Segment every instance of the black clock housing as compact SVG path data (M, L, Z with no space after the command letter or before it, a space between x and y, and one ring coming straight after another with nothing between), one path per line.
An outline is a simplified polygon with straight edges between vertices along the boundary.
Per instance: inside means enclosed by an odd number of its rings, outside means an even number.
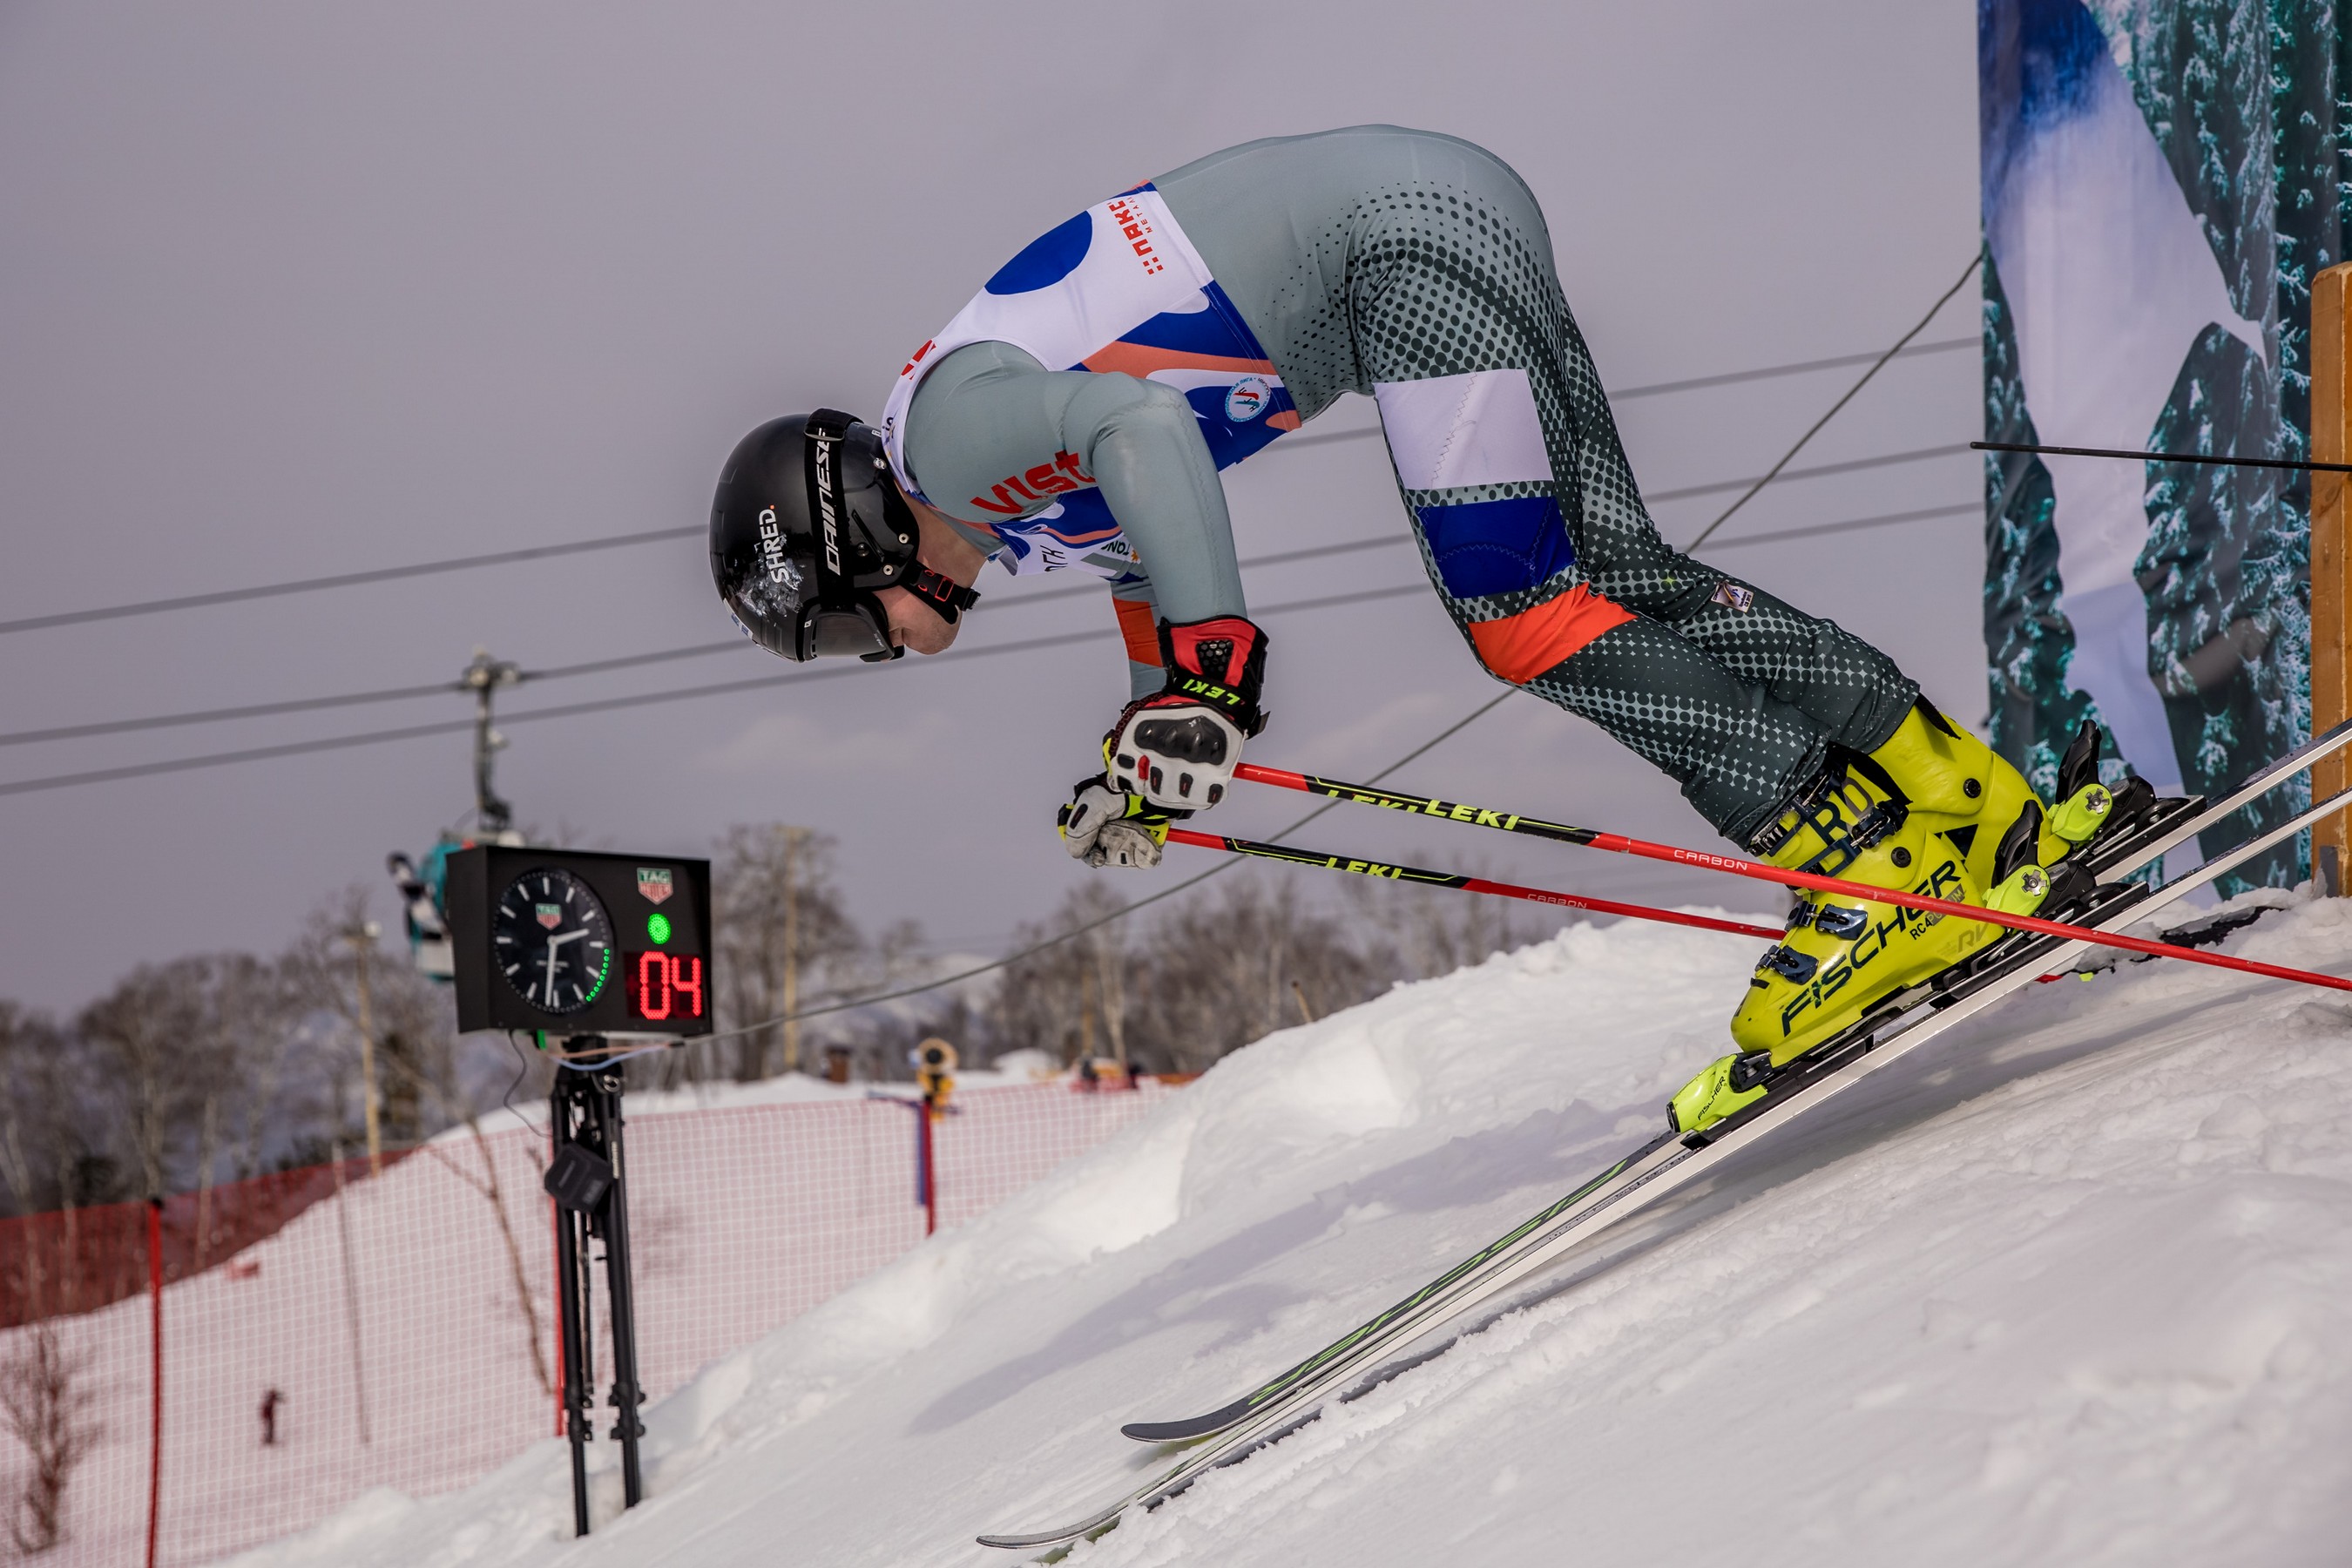
M709 862L702 859L478 845L449 856L444 898L456 965L455 988L460 1030L520 1029L562 1035L685 1038L711 1033L714 999Z

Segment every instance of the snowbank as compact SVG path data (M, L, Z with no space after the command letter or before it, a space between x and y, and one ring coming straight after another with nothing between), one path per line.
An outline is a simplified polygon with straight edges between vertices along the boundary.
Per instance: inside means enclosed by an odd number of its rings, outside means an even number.
M2352 1498L2352 1373L2335 1351L2352 1328L2352 1008L2337 996L2180 965L2129 964L2093 981L2041 986L1758 1148L1441 1355L1072 1554L1078 1564L1656 1562L1704 1551L1748 1563L2337 1562ZM976 1530L1055 1523L1128 1486L1158 1457L1116 1435L1120 1419L1182 1415L1219 1402L1402 1294L1648 1131L1681 1077L1717 1053L1756 943L1706 933L1631 925L1571 928L1549 942L1262 1041L1083 1160L969 1227L943 1236L705 1375L650 1414L651 1501L624 1519L604 1443L596 1536L572 1543L563 1448L548 1441L467 1493L420 1502L376 1493L310 1534L247 1556L247 1564L972 1564L1018 1562L970 1543ZM2231 951L2339 972L2352 966L2352 909L2305 902L2232 939Z

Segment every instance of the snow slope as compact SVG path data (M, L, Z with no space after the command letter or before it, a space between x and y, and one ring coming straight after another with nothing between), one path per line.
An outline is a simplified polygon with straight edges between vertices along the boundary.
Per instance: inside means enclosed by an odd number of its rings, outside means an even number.
M2341 1563L2352 1482L2352 1009L2340 995L2158 963L2034 990L1721 1167L1720 1174L1436 1357L1071 1555L1076 1565L1654 1563L1707 1550L1745 1564ZM1719 1046L1755 943L1626 923L1591 927L1264 1041L1018 1200L932 1242L726 1363L651 1412L651 1500L624 1519L604 1450L596 1535L571 1542L563 1448L548 1441L467 1492L422 1502L378 1492L308 1535L247 1555L247 1564L956 1565L1020 1562L971 1544L975 1531L1056 1523L1130 1484L1158 1456L1117 1436L1120 1419L1182 1415L1222 1401L1415 1286L1650 1130L1669 1090ZM2231 950L2315 968L2352 969L2352 908L2304 902L2233 938Z

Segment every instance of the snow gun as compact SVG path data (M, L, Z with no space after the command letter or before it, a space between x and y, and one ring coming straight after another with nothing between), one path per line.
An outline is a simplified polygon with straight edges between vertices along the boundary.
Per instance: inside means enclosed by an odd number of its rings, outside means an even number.
M1244 763L1235 769L1236 779L1454 822L1728 874L2158 957L2169 958L2341 991L2352 991L2352 980L2032 916L2015 914L1772 866L1733 856L1687 848L1402 792ZM1598 900L1280 845L1223 837L1180 827L1169 829L1169 842L1405 881L1774 939L1781 931L1664 910ZM2294 819L2296 828L2345 805L2335 799L2318 804Z

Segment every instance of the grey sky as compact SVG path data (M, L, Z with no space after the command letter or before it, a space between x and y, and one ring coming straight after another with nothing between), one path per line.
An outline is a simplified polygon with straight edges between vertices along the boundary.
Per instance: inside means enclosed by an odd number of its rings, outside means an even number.
M24 5L0 14L0 619L700 521L719 458L751 424L819 401L874 412L904 357L1028 238L1120 186L1238 140L1382 119L1468 136L1510 160L1545 203L1571 302L1612 387L1868 349L1892 340L1950 282L1977 243L1972 9L1850 0L1508 5L725 6ZM791 819L837 833L862 919L921 918L939 944L985 951L1076 883L1049 824L1123 698L1124 664L1109 644L1004 658L916 660L822 683L518 728L500 778L525 820L596 844L686 852L730 821ZM428 843L469 805L462 736L0 799L10 894L0 915L0 994L69 1009L138 960L282 942L317 898ZM0 638L0 731L400 685L454 676L477 643L533 667L668 647L730 635L695 542ZM1270 728L1253 757L1343 775L1380 767L1492 693L1432 596L1271 617ZM1981 716L1980 525L1965 517L1716 555L1717 561L1885 646L1958 715ZM1693 844L1712 838L1666 782L1581 722L1520 698L1395 782ZM1842 390L1851 371L1630 403L1620 413L1635 470L1652 493L1758 472ZM1404 531L1376 440L1273 450L1228 476L1242 556ZM1602 894L1778 902L1741 885L1340 812L1308 837ZM1815 444L1809 463L1965 441L1979 426L1975 356L1962 352L1897 363ZM0 750L0 781L463 715L454 696L359 710ZM1958 457L1769 490L1717 538L1972 500L1979 469ZM1104 598L1013 607L1042 586L990 569L967 646L1110 625ZM1415 580L1402 547L1265 569L1248 582L1256 606ZM751 647L514 695L516 708L788 670ZM1225 832L1270 831L1300 805L1245 793L1213 819ZM1667 538L1688 540L1722 500L1661 504ZM1349 398L1309 432L1369 426L1370 404ZM1926 335L1972 332L1972 289Z

